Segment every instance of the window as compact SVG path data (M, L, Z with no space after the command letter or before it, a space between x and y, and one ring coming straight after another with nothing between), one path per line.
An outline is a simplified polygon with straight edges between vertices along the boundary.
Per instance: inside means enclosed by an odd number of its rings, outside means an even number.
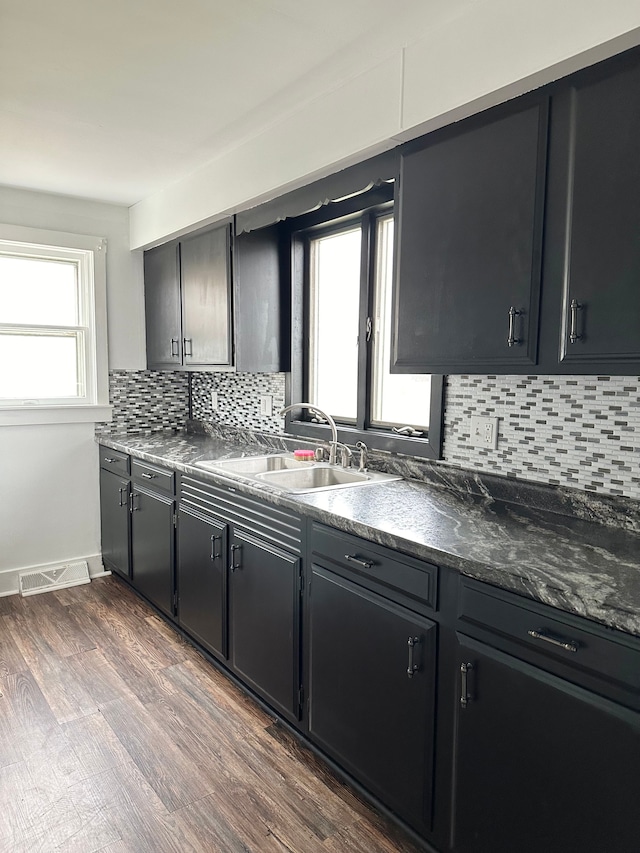
M394 220L388 187L367 193L369 204L362 210L362 198L329 205L335 214L327 222L327 211L299 219L291 235L294 264L294 328L298 330L292 354L291 402L298 400L313 403L333 417L339 427L341 441L352 444L362 438L369 447L437 458L440 451L442 377L390 373L391 356ZM326 427L318 427L314 413L298 412L287 421L287 431L306 436L326 437Z
M0 225L0 423L52 422L76 420L104 420L109 418L106 342L105 243L101 239Z

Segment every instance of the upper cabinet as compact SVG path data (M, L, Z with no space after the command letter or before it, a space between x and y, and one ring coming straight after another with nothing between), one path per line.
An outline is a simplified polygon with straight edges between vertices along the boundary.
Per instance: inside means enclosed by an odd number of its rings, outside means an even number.
M635 373L640 369L640 105L640 61L637 54L618 58L575 75L553 100L545 286L549 289L548 325L552 332L548 364L558 372Z
M396 280L393 365L396 372L426 372L511 371L514 366L530 370L536 362L548 105L545 97L514 110L494 112L428 137L426 147L407 147L401 159Z
M235 235L233 250L235 339L236 347L236 370L243 372L276 372L288 369L290 322L290 290L288 286L290 278L282 262L284 255L281 244L281 230L278 224Z
M640 114L640 52L635 50L561 80L550 86L403 147L397 218L399 229L396 267L393 372L634 374L640 371Z
M232 241L230 224L148 250L144 255L147 355L148 367L152 369L231 369L249 372L273 372L286 369L289 328L289 315L285 284L288 279L281 268L280 230L277 225L241 234Z
M144 258L145 293L148 368L161 368L170 367L192 369L232 365L230 226L227 225L147 251Z

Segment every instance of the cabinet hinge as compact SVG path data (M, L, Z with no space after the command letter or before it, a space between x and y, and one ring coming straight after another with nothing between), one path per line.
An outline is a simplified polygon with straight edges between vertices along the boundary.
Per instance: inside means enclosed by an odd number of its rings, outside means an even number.
M298 695L298 699L299 709L300 713L302 713L304 705L304 689L302 686L299 688Z
M174 612L177 612L178 600L178 594L176 590L173 595L173 604Z
M173 513L173 524L174 528L177 528L177 513Z
M300 573L298 580L298 586L300 594L302 594L305 585L304 574Z

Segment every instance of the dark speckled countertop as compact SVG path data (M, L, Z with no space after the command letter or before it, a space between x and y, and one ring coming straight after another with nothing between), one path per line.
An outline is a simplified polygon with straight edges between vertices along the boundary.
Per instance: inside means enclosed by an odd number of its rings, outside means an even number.
M234 483L249 492L342 530L435 563L561 609L640 636L640 533L533 506L409 479L362 487L295 495L281 493L251 481L233 478ZM227 483L231 480L193 466L198 461L264 453L266 448L188 433L156 434L145 436L101 436L100 443L144 460L169 467L210 481Z

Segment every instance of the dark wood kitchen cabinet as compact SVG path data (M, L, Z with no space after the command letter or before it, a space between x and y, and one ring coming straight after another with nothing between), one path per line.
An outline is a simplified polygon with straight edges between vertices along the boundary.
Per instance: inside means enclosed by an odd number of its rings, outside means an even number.
M245 233L237 234L234 239L233 250L235 355L235 368L241 372L279 372L289 370L290 332L290 277L283 259L286 255L281 244L281 230L278 224Z
M175 474L164 469L134 460L132 466L132 487L130 496L132 581L135 588L158 608L171 618L175 615L174 587L175 531L176 522L174 490Z
M634 373L640 371L640 162L640 55L637 51L578 73L565 83L553 100L551 131L549 196L544 277L550 299L544 327L549 329L549 372Z
M270 542L266 542L239 528L235 528L230 541L230 581L229 608L231 664L240 677L284 716L291 720L298 720L301 714L299 629L300 623L300 593L301 561L299 556L288 553Z
M227 596L228 525L213 518L194 511L181 505L178 513L177 561L178 620L182 628L206 649L218 657L227 658Z
M434 761L434 716L435 712L437 623L398 602L409 592L423 597L422 606L427 608L436 567L418 566L418 561L403 562L384 549L314 524L312 540L313 553L308 595L308 646L309 732L314 742L393 811L421 833L431 828Z
M204 369L216 366L229 367L232 362L231 312L232 308L231 286L230 225L225 225L146 251L144 258L147 359L149 368Z
M394 305L393 371L409 373L504 372L530 370L537 360L539 301L548 115L548 97L527 98L433 134L403 149L397 210L397 260Z
M130 554L130 516L129 505L130 485L128 456L100 446L100 488L102 556L105 567L128 579L131 571Z
M514 604L515 597L465 580L462 593L462 628L483 638L458 634L459 687L456 730L452 828L455 853L490 853L512 849L522 853L565 853L571 849L583 853L624 853L636 849L640 832L640 814L637 807L637 782L640 757L640 681L638 652L609 638L605 630L577 628L582 619L565 622L562 615L548 607Z

